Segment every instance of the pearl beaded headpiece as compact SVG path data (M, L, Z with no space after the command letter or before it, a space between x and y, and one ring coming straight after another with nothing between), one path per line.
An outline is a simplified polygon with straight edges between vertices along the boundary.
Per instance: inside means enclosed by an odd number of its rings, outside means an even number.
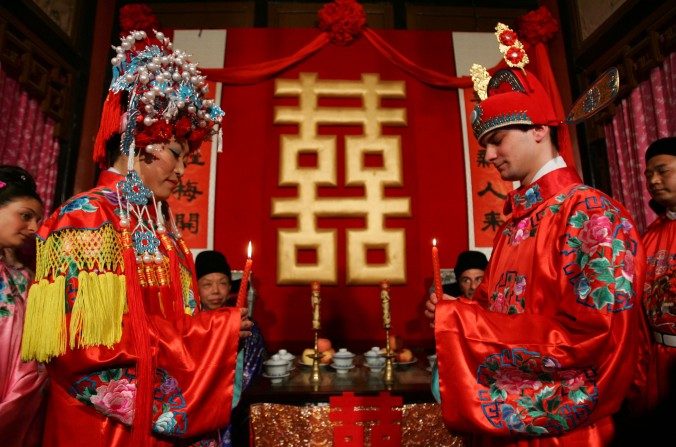
M202 98L208 90L205 78L186 52L173 48L172 42L160 32L155 32L155 37L150 39L144 31L133 31L121 40L120 46L113 47L117 54L110 60L113 66L113 77L105 104L94 152L95 161L105 160L105 141L116 132L122 135L120 150L125 155L133 154L136 146L151 151L154 144L168 143L172 136L187 142L191 150L196 150L202 142L218 131L224 113L212 100ZM121 92L126 92L126 104L122 105L125 97Z
M150 39L144 31L133 31L121 40L121 45L112 48L117 52L111 60L113 67L113 77L105 103L94 153L95 160L100 161L105 158L105 142L116 133L121 134L120 151L128 156L127 175L116 185L120 206L120 225L128 230L138 262L162 262L162 256L159 250L160 240L166 231L160 203L156 203L153 193L142 181L138 173L134 169L134 158L137 146L143 151L153 151L174 137L179 141L186 141L191 151L196 150L202 142L219 130L220 122L224 113L212 100L202 98L208 89L205 79L187 53L173 48L172 43L163 33L155 31L155 37ZM151 203L155 208L154 216L149 210Z

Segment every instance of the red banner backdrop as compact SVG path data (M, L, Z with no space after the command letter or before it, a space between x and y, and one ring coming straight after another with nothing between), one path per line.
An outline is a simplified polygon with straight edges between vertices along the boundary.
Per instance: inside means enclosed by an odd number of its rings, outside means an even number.
M287 267L278 261L280 231L300 228L299 219L291 214L273 218L274 203L284 198L297 199L301 186L294 184L281 185L280 162L284 138L295 138L308 129L278 117L285 110L299 109L302 99L292 93L280 94L283 86L298 83L303 74L315 74L316 82L359 83L364 75L373 74L382 85L391 82L403 86L403 95L379 98L377 109L386 115L390 110L403 110L405 123L389 124L384 117L379 127L382 134L399 140L401 180L382 187L382 201L401 199L410 201L408 215L385 215L383 225L386 230L404 230L404 278L390 290L393 333L399 334L410 347L433 347L433 334L422 312L431 282L431 239L438 239L442 267L452 267L458 252L467 248L468 239L466 190L457 89L439 89L422 84L385 58L363 37L349 46L329 45L274 78L246 86L223 86L222 107L227 112L223 124L224 152L217 157L215 248L225 253L233 268L243 268L248 240L253 240L255 283L258 294L254 315L270 348L311 346L312 332L309 284L279 284L280 270ZM314 220L318 231L336 231L336 278L321 285L322 333L338 346L384 345L379 284L348 284L348 279L356 274L348 266L348 232L369 227L368 212L342 212L334 207L331 213L318 213ZM317 36L319 31L308 29L228 29L226 69L276 59L292 53ZM365 125L352 123L347 117L344 122L318 123L316 139L335 138L335 184L322 183L314 192L318 200L351 198L362 203L368 188L356 181L347 186L346 167L346 141L364 135ZM454 73L451 36L449 32L382 31L378 33L402 54L415 55L415 63L443 73ZM365 99L327 94L318 98L318 113L335 108L365 109ZM375 148L358 161L365 170L383 168L385 156ZM297 169L319 169L319 158L309 147L296 158ZM377 242L363 254L368 264L383 265L388 255ZM297 263L308 266L318 261L318 250L296 250Z
M170 205L177 226L181 231L184 240L189 247L201 250L209 247L209 199L211 170L213 141L206 141L201 144L199 151L194 152L186 161L186 167L190 166L181 177L169 200ZM213 99L216 86L214 82L208 82L209 91L205 97Z

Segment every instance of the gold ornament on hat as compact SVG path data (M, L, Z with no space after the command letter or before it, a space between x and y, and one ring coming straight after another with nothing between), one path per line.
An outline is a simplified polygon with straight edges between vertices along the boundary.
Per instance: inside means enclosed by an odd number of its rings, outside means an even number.
M487 90L488 84L491 78L490 74L485 67L479 64L472 64L470 71L470 75L474 85L474 89L479 97L483 102L487 97Z
M499 49L502 54L504 59L508 66L523 69L525 65L529 63L528 55L526 53L523 45L514 31L506 25L502 23L498 23L496 26L496 30L495 34L499 44Z

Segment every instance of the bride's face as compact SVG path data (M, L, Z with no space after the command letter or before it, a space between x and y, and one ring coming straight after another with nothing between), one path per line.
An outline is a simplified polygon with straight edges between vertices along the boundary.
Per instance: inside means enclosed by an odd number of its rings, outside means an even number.
M156 149L150 152L146 151L139 157L137 169L144 184L154 193L156 200L164 201L169 198L173 189L179 184L179 177L185 172L185 167L184 158L188 152L188 145L184 142L179 142L172 138L170 142L165 144L154 144Z

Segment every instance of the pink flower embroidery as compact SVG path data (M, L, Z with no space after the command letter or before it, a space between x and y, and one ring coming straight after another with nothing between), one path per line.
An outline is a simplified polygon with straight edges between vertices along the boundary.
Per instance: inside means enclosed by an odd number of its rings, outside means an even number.
M611 242L612 228L611 223L608 217L604 215L595 215L585 222L579 236L582 243L582 250L586 253L592 253L597 246L609 246Z
M514 289L515 290L515 294L520 295L524 292L526 285L526 280L525 276L518 276L516 282Z
M491 306L491 310L494 311L499 312L506 313L507 307L507 301L503 293L502 292L498 292L498 293L493 296L495 296L495 300L493 302Z
M513 238L513 243L518 244L529 237L529 232L527 229L528 223L528 219L523 219L517 223L517 228Z
M575 390L580 388L585 385L585 378L583 373L579 371L571 370L566 371L561 371L559 374L559 378L561 382L564 387L570 390Z
M622 272L623 277L632 282L634 275L634 257L632 253L628 251L625 252L624 264Z
M509 394L518 394L525 389L529 389L537 390L542 387L542 382L533 379L532 376L517 369L513 368L502 368L497 371L495 385L499 388L506 391Z
M96 388L96 394L91 396L91 402L97 410L108 416L113 417L130 426L134 418L135 384L131 383L126 379L121 379L117 381L113 380L108 383Z

